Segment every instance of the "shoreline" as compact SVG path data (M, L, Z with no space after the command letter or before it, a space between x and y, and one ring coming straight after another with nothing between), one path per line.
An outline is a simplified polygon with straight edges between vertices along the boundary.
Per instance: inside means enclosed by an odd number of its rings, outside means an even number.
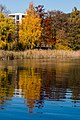
M71 51L67 50L33 50L19 51L8 51L0 50L0 60L9 60L22 59L20 60L25 59L60 59L58 58L62 59L66 59L69 58L76 59L80 58L80 50L76 51L72 51L71 49Z

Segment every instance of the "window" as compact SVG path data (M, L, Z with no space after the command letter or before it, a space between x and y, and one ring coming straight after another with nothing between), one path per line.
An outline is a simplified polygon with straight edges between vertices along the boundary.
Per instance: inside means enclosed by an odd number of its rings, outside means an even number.
M19 20L19 15L18 16L17 14L16 19Z

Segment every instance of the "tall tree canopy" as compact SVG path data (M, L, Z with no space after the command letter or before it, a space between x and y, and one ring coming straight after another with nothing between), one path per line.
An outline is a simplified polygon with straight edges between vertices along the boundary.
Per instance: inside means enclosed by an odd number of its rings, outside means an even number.
M10 18L5 16L1 11L0 14L0 48L2 49L6 49L10 50L12 45L13 40L14 42L15 27L14 21Z
M53 47L56 47L56 43L58 42L63 45L66 45L67 41L66 38L66 34L68 26L68 16L64 13L60 11L48 11L47 14L47 18L46 16L43 22L43 37L47 44L49 45L53 45Z
M68 34L69 44L68 42L69 47L73 49L73 50L77 50L80 49L80 11L76 9L78 8L75 7L74 8L70 15L69 22L69 27Z
M10 50L15 49L15 50L20 49L18 50L32 49L37 48L35 47L42 48L40 47L48 48L48 47L56 49L66 49L79 50L80 48L80 10L78 10L75 6L71 13L67 14L63 12L58 10L56 11L54 10L45 12L44 5L39 5L36 7L32 4L34 3L30 3L28 8L25 14L25 16L19 24L15 25L13 20L7 16L8 12L7 8L1 4L0 5L0 49L6 49Z
M30 3L28 10L26 11L26 15L24 19L23 18L22 22L20 26L19 37L19 42L23 49L31 49L38 45L40 41L41 33L41 20L38 16L35 10L33 3Z

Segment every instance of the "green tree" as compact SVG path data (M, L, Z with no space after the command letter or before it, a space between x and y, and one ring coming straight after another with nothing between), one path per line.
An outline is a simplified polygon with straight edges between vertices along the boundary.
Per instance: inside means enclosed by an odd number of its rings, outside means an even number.
M80 48L80 11L76 9L78 8L75 7L74 8L70 15L69 22L69 26L68 35L69 43L69 47L73 49L74 50L79 50Z

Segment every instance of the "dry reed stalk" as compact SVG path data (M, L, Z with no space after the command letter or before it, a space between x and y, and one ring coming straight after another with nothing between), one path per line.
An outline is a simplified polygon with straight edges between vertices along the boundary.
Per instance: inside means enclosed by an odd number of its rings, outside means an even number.
M33 50L19 51L20 52L16 51L6 51L0 50L0 60L6 60L21 59L51 59L56 58L57 59L62 58L60 59L72 58L77 59L75 58L80 58L80 50L78 51L71 51L65 50L67 51L63 50Z

